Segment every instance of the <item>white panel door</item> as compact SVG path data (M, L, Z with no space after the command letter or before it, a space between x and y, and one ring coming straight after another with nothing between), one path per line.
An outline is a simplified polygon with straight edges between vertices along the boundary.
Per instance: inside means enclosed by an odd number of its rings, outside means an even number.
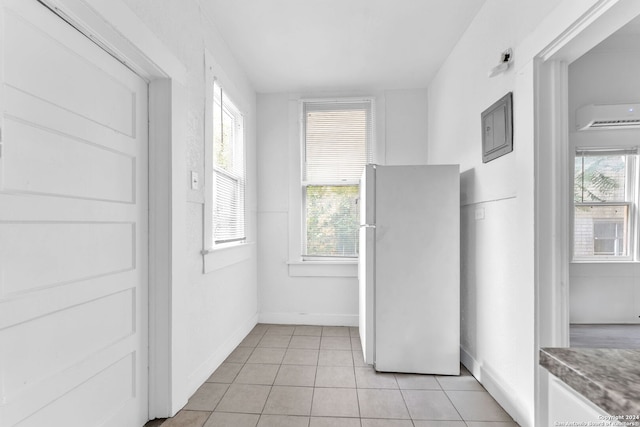
M147 209L147 83L35 0L0 0L0 48L2 132L0 167L0 425L25 427L38 426L96 426L141 427L148 416L147 331Z

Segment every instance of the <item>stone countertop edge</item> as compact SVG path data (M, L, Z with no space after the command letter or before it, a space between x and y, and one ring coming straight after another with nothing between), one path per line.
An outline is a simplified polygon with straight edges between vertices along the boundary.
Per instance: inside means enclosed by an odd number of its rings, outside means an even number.
M640 350L616 349L559 348L542 348L539 353L540 357L540 365L546 369L580 394L610 415L640 415Z

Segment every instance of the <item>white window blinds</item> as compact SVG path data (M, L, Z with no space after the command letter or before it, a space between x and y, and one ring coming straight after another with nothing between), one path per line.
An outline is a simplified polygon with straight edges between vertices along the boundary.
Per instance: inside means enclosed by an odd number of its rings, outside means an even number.
M372 115L371 101L363 101L353 102L340 101L336 102L304 102L304 151L305 155L304 180L310 182L358 181L365 164L371 161L371 153L369 141L371 137Z
M304 258L318 257L349 258L357 257L358 245L359 210L356 203L359 191L359 180L365 165L371 161L373 110L371 100L303 102L303 158L302 181L304 221L305 231L302 244Z
M213 241L217 244L245 240L245 174L243 124L243 117L218 84L214 82L213 135L213 181L214 203L212 219Z

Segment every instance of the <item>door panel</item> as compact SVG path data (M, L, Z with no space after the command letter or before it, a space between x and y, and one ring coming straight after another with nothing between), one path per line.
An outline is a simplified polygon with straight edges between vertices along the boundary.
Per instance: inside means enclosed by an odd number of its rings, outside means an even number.
M69 282L73 282L103 275L116 275L121 272L135 270L135 255L134 250L135 228L133 223L102 223L96 222L74 223L48 222L17 222L0 224L0 241L13 243L0 248L0 255L5 263L3 270L4 276L3 281L2 296L24 293L45 287L59 286Z
M102 58L95 58L95 45L89 45L81 34L72 35L66 30L54 28L57 24L40 26L41 20L31 20L31 16L8 8L5 13L5 33L8 40L5 46L5 84L59 107L71 113L92 121L129 136L135 136L135 90L119 79L119 72L122 65L101 53ZM23 40L25 43L11 43L12 40ZM116 76L112 75L110 71L116 71ZM124 68L125 73L130 71Z
M22 427L47 425L140 427L147 419L147 329L147 208L147 83L35 0L0 0L1 35L0 66L3 70L0 103L2 114L2 150L0 160L0 425Z
M47 128L37 127L31 122L20 121L13 118L6 118L5 129L14 137L5 146L3 156L5 160L5 190L10 189L17 192L43 194L55 196L72 197L130 203L134 202L134 190L135 158L127 153L119 152L94 144L90 141L85 140ZM114 179L103 179L108 176ZM85 177L81 181L77 177Z

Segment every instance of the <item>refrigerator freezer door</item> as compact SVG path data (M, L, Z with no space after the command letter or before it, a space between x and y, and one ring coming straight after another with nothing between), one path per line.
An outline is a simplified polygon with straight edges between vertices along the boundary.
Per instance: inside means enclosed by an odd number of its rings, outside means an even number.
M380 371L459 375L460 329L459 312L460 302L459 279L459 207L459 166L383 166L376 168L375 323L375 368Z
M370 226L360 226L359 243L360 246L358 271L359 283L359 331L365 363L370 364L374 364L374 293L375 267L374 263L375 239L375 228Z
M372 225L376 223L375 214L375 183L376 165L369 164L365 166L360 182L360 224L362 225L367 224Z

